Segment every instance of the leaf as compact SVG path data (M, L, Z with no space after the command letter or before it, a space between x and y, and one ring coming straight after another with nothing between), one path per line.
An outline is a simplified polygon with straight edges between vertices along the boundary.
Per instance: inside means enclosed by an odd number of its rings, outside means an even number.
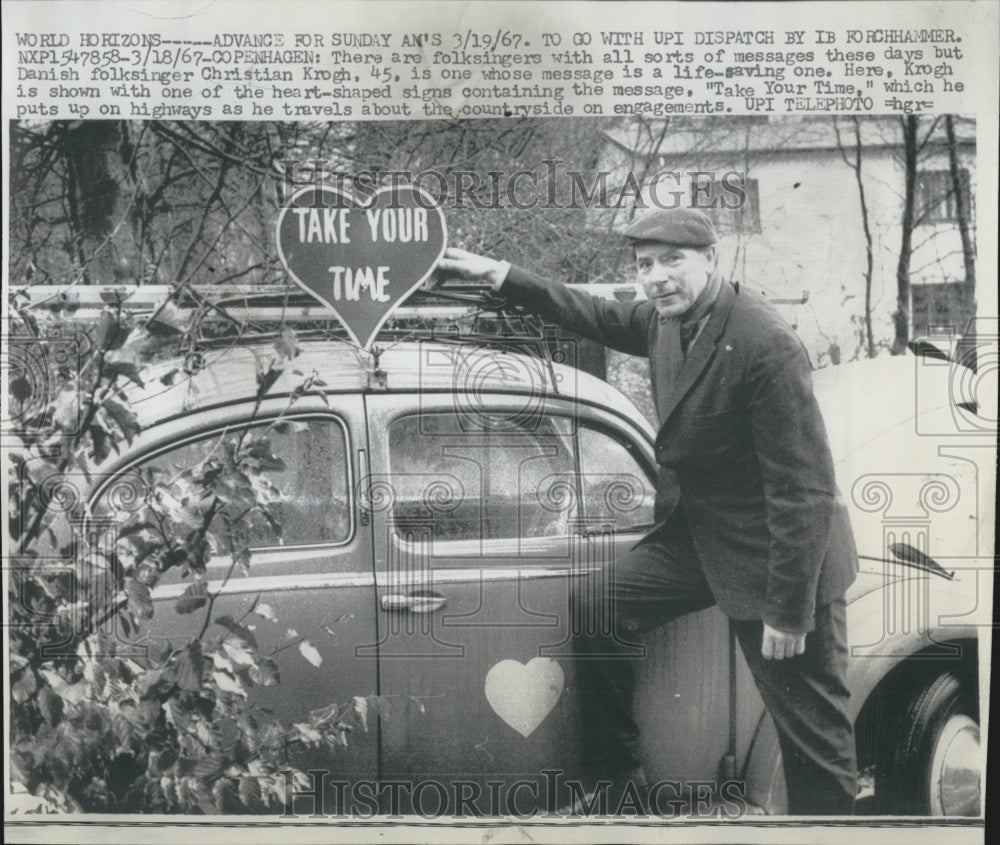
M237 679L221 671L214 671L212 677L219 688L224 691L246 697L247 692Z
M296 723L292 726L298 731L300 740L307 745L314 745L319 746L322 741L322 735L319 730L305 723Z
M135 363L127 360L120 359L112 361L105 360L105 370L108 375L113 377L122 376L133 382L140 387L144 387L144 383L139 373L139 370Z
M201 652L199 643L196 639L183 651L178 656L176 663L177 675L177 684L180 689L190 692L200 692L202 684L202 672L204 663Z
M256 396L257 399L262 399L283 373L283 369L272 367L265 372L265 373L258 375L258 388Z
M254 649L250 648L242 639L229 637L223 642L222 647L225 652L235 665L242 666L250 666L255 664L257 660L257 656Z
M54 726L59 722L62 716L64 703L62 698L55 692L48 686L42 688L38 696L38 708L49 725Z
M146 323L144 327L151 337L158 338L165 338L174 337L183 333L181 329L176 326L169 323L162 319L163 313L161 312L160 316L155 320L151 320Z
M172 674L166 667L147 671L136 680L136 686L142 699L162 696L168 693L173 687L173 679Z
M137 617L141 619L149 619L153 617L153 605L149 588L144 584L134 579L129 579L126 586L129 610Z
M221 753L213 752L204 755L197 760L192 773L195 778L205 778L214 776L221 772L225 766L225 761Z
M234 558L235 562L244 576L249 576L250 572L250 567L251 553L249 547L242 547L236 554Z
M29 667L24 669L18 679L11 687L11 695L17 703L22 703L32 696L38 688L37 679L33 670Z
M156 763L161 772L165 772L174 766L178 758L177 752L175 748L169 746L160 753Z
M55 398L52 404L53 410L53 416L52 420L55 427L62 431L71 432L75 431L79 420L80 402L76 390L68 388L60 391Z
M372 695L368 697L369 704L374 706L380 719L386 719L390 717L391 713L390 701L386 697L377 695ZM424 707L422 703L419 699L415 699L420 707L422 714L424 711Z
M51 748L54 756L66 764L73 765L81 755L84 747L84 741L79 730L65 720L56 730ZM65 730L68 726L69 730Z
M84 677L92 684L94 696L98 698L102 696L105 690L109 679L106 671L96 659L90 658L82 659Z
M85 681L79 681L79 682L65 685L57 690L58 695L66 702L73 704L77 704L89 700L91 692L89 683Z
M271 606L265 603L259 602L254 606L254 613L272 622L276 623L279 621L276 613Z
M207 584L203 581L196 581L188 585L184 592L175 605L176 612L180 614L187 614L192 612L205 605L208 600L208 591Z
M366 734L368 730L368 702L363 696L355 696L353 699L353 710Z
M99 316L94 336L94 347L99 350L111 349L111 346L107 346L109 339L116 335L118 322L114 314L109 309L104 309Z
M87 430L93 445L93 455L95 463L101 463L110 453L110 447L113 441L108 432L94 420L91 423Z
M209 656L211 657L215 669L231 672L235 671L232 661L217 652L211 652Z
M270 658L263 658L258 664L250 667L249 674L251 679L254 683L264 687L277 686L280 682L280 677L279 668L276 662Z
M252 632L244 626L236 622L229 615L222 615L215 618L215 623L225 628L254 648L258 647L256 639Z
M317 649L307 640L303 640L299 644L298 648L303 657L314 666L318 667L322 664L323 658Z
M289 326L285 326L274 342L274 347L280 361L296 357L300 351L295 330Z
M182 546L178 546L169 550L164 557L162 563L162 569L166 570L180 565L189 563L189 550ZM190 509L182 509L174 516L179 516L183 519L189 516L191 512ZM200 522L200 518L196 514L195 519L196 524Z
M213 786L212 792L215 805L220 813L227 814L237 813L241 809L238 797L237 784L233 779L226 777L218 779Z
M147 520L132 520L123 525L118 529L117 534L118 538L122 539L147 529L154 529L153 523Z
M107 414L115 423L125 437L127 442L130 443L135 435L140 433L141 429L136 416L132 411L120 403L112 399L107 399L103 405L103 409Z
M119 748L125 749L129 749L134 738L135 728L134 724L122 713L113 713L111 718L113 731Z
M261 790L258 780L254 777L239 777L238 793L239 799L246 808L252 812L261 808L263 804L261 796Z
M221 732L218 726L204 720L198 720L195 725L195 733L198 739L208 748L217 748L220 744Z

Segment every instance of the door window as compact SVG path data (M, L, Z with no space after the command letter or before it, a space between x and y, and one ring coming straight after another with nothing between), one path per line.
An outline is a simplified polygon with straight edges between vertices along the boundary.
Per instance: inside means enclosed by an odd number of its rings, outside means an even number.
M226 482L208 485L225 503L227 516L236 518L251 548L336 544L346 542L351 532L350 486L345 427L337 419L316 416L289 418L195 436L146 457L102 490L94 507L97 515L122 515L141 506L153 490L183 506L199 507L193 499L205 490L205 481L215 473ZM217 548L222 548L223 525L214 519L211 531Z
M389 430L392 512L396 533L402 536L430 531L435 540L481 540L566 535L577 506L573 480L575 467L572 426L568 418L540 417L524 428L508 425L491 425L485 416L473 420L458 415L443 413L404 417L393 422Z

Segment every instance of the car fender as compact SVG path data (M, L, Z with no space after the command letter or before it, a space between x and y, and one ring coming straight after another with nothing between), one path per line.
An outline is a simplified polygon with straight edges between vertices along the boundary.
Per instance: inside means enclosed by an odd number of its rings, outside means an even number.
M930 658L957 659L964 657L960 640L976 640L980 634L972 619L977 598L974 588L957 579L948 581L936 576L916 575L904 571L899 577L887 579L883 587L864 593L848 606L848 625L851 655L848 667L848 685L851 691L850 709L852 720L856 720L864 704L889 672L906 658L921 653ZM787 800L779 740L773 721L765 709L762 715L743 770L748 802L773 815L787 814ZM887 625L890 591L916 586L919 594L933 596L917 625L903 631Z

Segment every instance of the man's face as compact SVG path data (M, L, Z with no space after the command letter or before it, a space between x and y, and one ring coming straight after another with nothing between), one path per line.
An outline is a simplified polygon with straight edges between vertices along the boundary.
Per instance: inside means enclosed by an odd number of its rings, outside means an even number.
M705 287L715 267L717 254L714 245L704 249L685 247L649 241L639 241L635 246L638 277L648 298L654 305L660 316L671 318L680 316L687 312Z

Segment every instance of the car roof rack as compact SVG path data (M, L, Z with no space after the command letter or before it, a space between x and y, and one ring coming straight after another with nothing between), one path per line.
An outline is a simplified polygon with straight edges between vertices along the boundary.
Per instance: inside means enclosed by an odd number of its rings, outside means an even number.
M183 321L198 323L196 346L202 350L232 344L235 339L260 342L275 338L285 326L293 326L300 339L351 342L348 333L338 319L314 297L294 284L282 285L144 285L35 285L11 289L11 307L27 320L32 311L54 312L62 323L96 324L102 313L109 310L152 322L169 303ZM552 357L559 338L558 331L522 309L513 307L494 295L489 285L449 280L432 290L420 289L413 292L380 329L370 349L377 370L380 355L400 342L419 341L475 345L535 355L546 360L553 386L557 385ZM634 298L636 289L618 286L619 297ZM596 290L597 286L575 286L595 288L594 293L612 295L610 290Z
M289 324L304 336L349 342L349 336L338 319L311 295L292 283L273 285L33 285L10 288L10 306L24 318L38 310L56 313L60 322L94 323L109 309L138 318L155 319L168 304L186 313L188 322L198 320L199 344L231 343L234 337L264 340ZM399 342L406 338L489 344L506 344L552 340L553 327L497 297L490 285L453 278L442 279L433 289L420 288L413 292L380 329L375 342ZM569 284L567 288L582 290L591 295L622 301L644 300L642 286L629 284ZM800 300L772 299L775 304L807 302L807 291Z
M143 285L36 285L11 288L11 307L23 317L40 310L55 314L61 323L95 323L104 311L110 310L139 319L154 320L168 304L182 313L181 319L198 320L205 341L239 335L248 337L267 336L286 324L304 332L347 341L348 334L336 316L303 289L290 285ZM435 290L417 289L397 308L379 332L378 339L396 339L402 332L480 339L487 324L508 339L536 340L539 329L524 310L513 307L496 297L488 285L460 282L444 284Z
M28 323L34 310L54 312L61 323L95 324L108 309L152 323L168 305L182 312L181 319L198 326L194 350L187 346L185 353L241 342L261 342L273 339L288 325L295 329L300 339L336 341L354 345L341 322L310 294L292 283L275 285L63 285L34 285L11 288L10 305ZM451 277L439 281L433 289L417 288L382 326L369 350L377 371L380 355L407 340L478 346L533 355L545 361L553 388L558 392L553 357L565 337L558 328L496 296L491 285ZM619 301L643 300L646 296L639 284L568 284L591 295ZM777 304L805 302L809 297L805 291L801 300L771 300Z

